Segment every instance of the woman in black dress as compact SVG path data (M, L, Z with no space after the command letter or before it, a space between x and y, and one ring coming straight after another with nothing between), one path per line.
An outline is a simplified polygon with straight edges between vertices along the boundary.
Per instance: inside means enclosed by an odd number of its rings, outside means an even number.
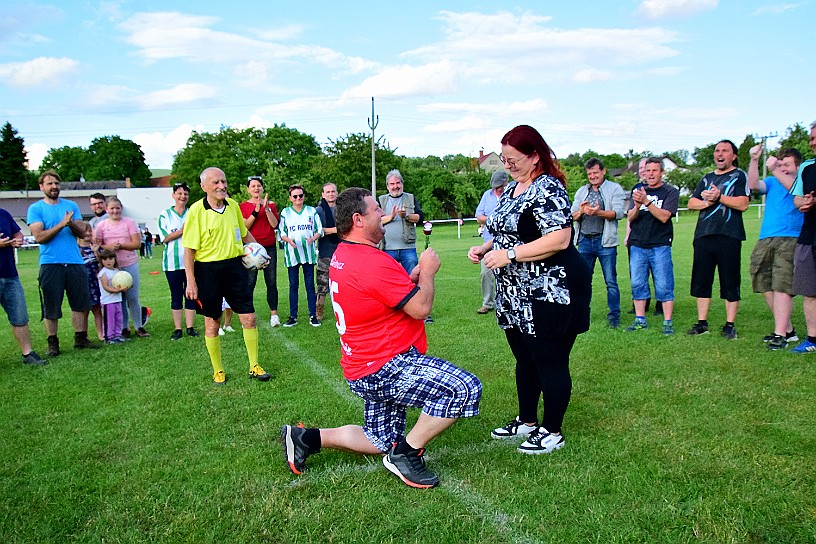
M569 370L569 356L577 335L588 330L591 289L591 272L572 242L572 221L565 177L551 149L535 129L522 124L508 132L502 139L502 160L513 181L507 185L494 213L489 217L486 225L494 237L492 241L471 248L467 256L474 264L482 261L495 272L497 280L496 316L516 360L516 380L519 409L518 416L506 425L493 430L491 436L496 438L526 437L518 451L531 454L550 453L565 444L561 426L571 395L572 383ZM537 417L538 401L543 396L544 411L540 424Z

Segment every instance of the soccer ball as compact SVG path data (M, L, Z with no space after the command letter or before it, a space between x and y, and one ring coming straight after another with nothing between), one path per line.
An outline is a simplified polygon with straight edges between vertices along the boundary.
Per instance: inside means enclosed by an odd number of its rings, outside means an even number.
M129 272L120 270L113 275L110 280L111 286L118 289L121 288L128 288L132 287L133 283L133 278Z
M248 270L257 270L265 268L269 263L271 259L263 246L256 242L252 242L245 245L244 244L242 260L243 266Z

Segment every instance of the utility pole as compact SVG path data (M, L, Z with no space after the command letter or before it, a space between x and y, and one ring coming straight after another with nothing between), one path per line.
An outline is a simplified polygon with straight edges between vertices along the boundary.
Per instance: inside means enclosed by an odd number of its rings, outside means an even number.
M371 189L372 195L376 200L376 180L375 157L375 129L378 125L379 117L374 115L374 97L372 97L372 116L368 120L368 125L371 130Z
M763 178L767 177L767 168L766 164L767 162L767 158L769 153L767 145L767 140L770 138L774 138L778 137L778 132L774 132L767 135L762 136L758 135L754 135L755 139L759 139L762 145L763 155L762 154L763 162Z

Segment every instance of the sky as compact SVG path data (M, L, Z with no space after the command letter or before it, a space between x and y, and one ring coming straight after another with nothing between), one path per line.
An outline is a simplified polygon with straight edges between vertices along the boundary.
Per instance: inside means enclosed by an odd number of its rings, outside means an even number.
M414 156L499 152L501 135L520 123L536 127L560 157L590 149L600 153L691 150L728 137L739 144L747 134L782 136L793 123L809 124L816 118L813 22L816 18L816 0L593 0L569 2L452 0L399 2L255 1L210 2L170 0L110 1L76 0L37 3L24 0L0 0L0 123L10 122L25 142L31 169L36 169L50 148L88 146L94 138L115 135L138 142L151 169L168 168L192 131L217 133L222 127L268 127L282 124L313 136L321 146L352 133L371 133L370 124L376 121L375 134L400 155Z

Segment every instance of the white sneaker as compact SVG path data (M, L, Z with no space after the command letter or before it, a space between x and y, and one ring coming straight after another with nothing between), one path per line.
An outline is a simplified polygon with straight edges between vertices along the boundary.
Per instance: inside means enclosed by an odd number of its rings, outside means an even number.
M494 429L491 433L491 437L499 439L504 438L509 438L527 435L537 429L538 427L534 425L532 426L526 424L520 421L517 416L517 418L506 424L505 426Z
M550 433L543 427L539 427L529 435L528 439L519 446L517 451L527 454L535 454L550 453L563 447L565 443L563 435L558 433L558 435Z
M219 328L218 331L218 335L220 336L224 336L225 334L225 330L224 332L223 328Z
M223 328L224 331L231 333L235 332L235 329L229 325L228 325Z
M281 326L281 322L279 316L277 315L271 315L270 320L270 324L272 328L278 327Z

